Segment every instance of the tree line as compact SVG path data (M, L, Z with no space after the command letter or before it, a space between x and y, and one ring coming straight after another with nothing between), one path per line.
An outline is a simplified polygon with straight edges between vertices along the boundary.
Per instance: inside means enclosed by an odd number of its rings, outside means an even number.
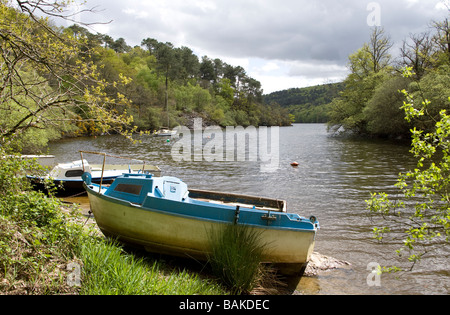
M410 34L409 38L403 41L398 58L392 56L394 44L384 29L378 27L374 28L368 43L349 56L349 67L351 72L344 81L345 87L338 98L334 99L330 106L329 117L329 129L333 132L348 132L360 135L399 138L409 138L411 128L416 127L425 130L431 130L438 119L441 109L450 109L448 98L450 94L450 30L449 19L439 22L433 22L431 27L428 31L418 34ZM426 99L432 104L426 110L428 114L411 121L405 120L405 113L403 109L405 98L402 92L408 90L412 98ZM407 77L403 76L404 69L411 69L413 75Z
M68 3L61 1L14 1L0 0L0 141L2 146L33 149L45 146L48 141L64 136L95 135L107 133L120 133L128 136L139 131L151 131L164 127L189 124L193 117L202 117L207 124L227 125L288 125L290 121L287 110L278 106L272 107L262 104L262 84L249 76L242 67L229 65L221 60L203 56L200 60L189 47L176 47L171 43L163 42L150 38L143 39L140 46L130 47L123 38L114 39L104 34L93 34L83 25L78 24L68 27L56 27L48 17L61 17L71 21L73 14Z

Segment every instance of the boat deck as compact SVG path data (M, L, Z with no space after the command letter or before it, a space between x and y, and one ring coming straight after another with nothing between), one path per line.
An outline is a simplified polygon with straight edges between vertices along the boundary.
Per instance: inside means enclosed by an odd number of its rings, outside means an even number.
M267 211L286 212L286 201L282 200L267 198L250 196L228 193L224 193L201 190L189 189L189 197L200 201L204 201L212 203L232 206L236 207L237 206Z

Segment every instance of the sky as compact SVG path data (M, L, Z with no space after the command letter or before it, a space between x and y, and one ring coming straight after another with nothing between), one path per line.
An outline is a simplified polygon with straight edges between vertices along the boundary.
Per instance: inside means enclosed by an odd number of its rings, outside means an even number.
M205 55L212 59L219 58L230 65L243 67L249 76L261 82L265 94L285 89L309 86L342 81L348 74L348 56L368 42L374 26L382 26L395 45L391 53L397 56L401 43L411 35L428 31L432 21L440 21L449 16L449 0L381 0L377 1L353 0L128 0L87 0L86 7L95 8L96 13L83 13L76 18L81 21L110 23L93 25L91 30L110 35L115 39L123 37L130 46L140 45L142 39L153 38L161 42L171 42L175 47L188 46L200 58Z

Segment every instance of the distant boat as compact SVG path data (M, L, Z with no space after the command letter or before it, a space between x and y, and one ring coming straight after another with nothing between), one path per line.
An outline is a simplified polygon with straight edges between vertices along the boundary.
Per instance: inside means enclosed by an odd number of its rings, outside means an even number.
M82 176L83 173L88 172L91 174L92 180L95 183L111 184L115 179L125 173L137 173L142 172L142 165L106 165L104 170L102 173L102 167L91 165L90 166L87 160L81 160L68 163L57 164L46 176L35 176L29 175L27 176L32 182L35 187L40 190L45 190L43 180L51 180L58 189L58 193L73 194L81 192L84 192ZM150 172L150 170L154 173L160 171L156 166L147 166L147 170L143 172Z
M296 214L286 212L286 202L281 200L198 190L189 190L184 182L174 177L158 177L142 174L124 174L114 180L110 187L101 187L91 181L90 174L85 174L85 188L88 194L92 211L99 227L104 234L128 243L140 245L150 252L189 257L202 260L207 258L209 243L209 231L230 224L244 225L261 232L262 242L269 244L263 254L263 261L275 264L283 274L299 278L303 273L314 247L316 233L320 225L315 217L306 218Z
M154 133L155 136L162 137L169 137L176 136L177 134L177 130L164 129L160 129Z

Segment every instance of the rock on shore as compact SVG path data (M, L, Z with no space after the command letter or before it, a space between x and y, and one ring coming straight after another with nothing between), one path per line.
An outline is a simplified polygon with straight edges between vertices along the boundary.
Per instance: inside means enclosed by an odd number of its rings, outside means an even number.
M316 252L311 255L311 258L305 271L304 276L317 276L320 272L328 271L334 269L342 268L352 265L348 262L339 260L332 257L326 256Z

